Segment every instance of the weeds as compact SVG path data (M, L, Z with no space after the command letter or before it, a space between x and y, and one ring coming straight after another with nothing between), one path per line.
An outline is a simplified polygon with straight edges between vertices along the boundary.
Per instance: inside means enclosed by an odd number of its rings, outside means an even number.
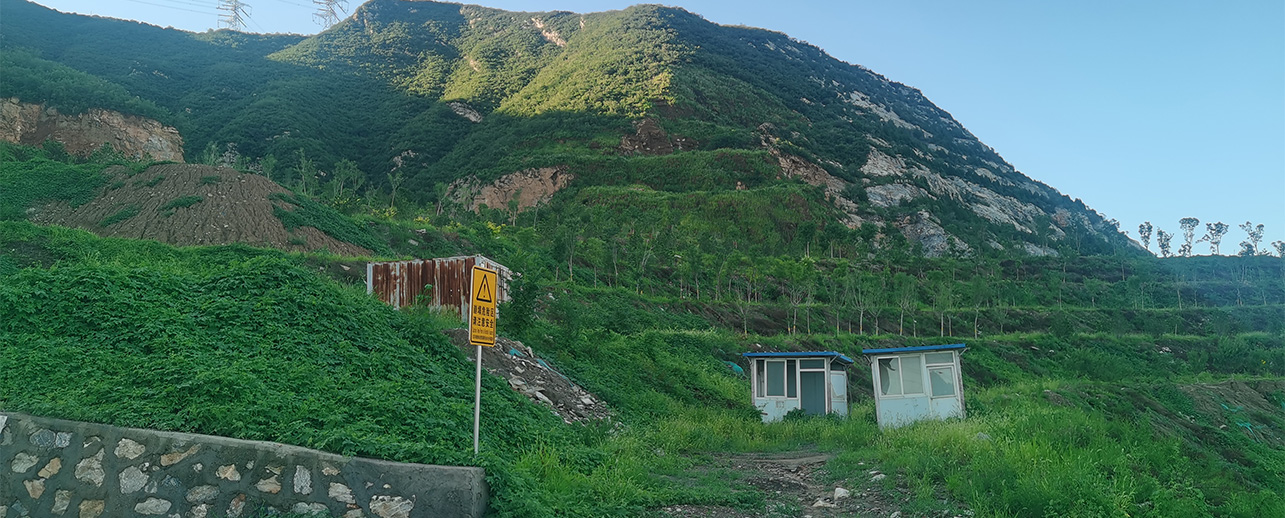
M130 219L138 215L141 209L138 205L130 205L104 218L99 224L100 227L107 227L116 223Z

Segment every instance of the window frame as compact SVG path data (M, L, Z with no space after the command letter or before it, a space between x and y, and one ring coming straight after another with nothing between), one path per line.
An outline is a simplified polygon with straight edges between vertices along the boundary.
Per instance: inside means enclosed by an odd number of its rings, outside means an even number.
M957 381L956 372L956 367L952 364L937 364L928 369L928 373L929 397L934 399L957 398L960 392ZM949 385L951 392L950 394L937 395L933 384L932 371L946 371L950 374L944 379Z
M756 399L779 400L792 400L799 399L799 379L797 365L797 359L785 358L778 359L766 358L756 358L754 367L755 381L754 393ZM783 395L768 395L770 385L768 364L776 362L783 363L782 378ZM794 368L792 377L791 372L792 365Z
M915 354L898 354L879 356L874 357L875 372L880 390L876 397L884 399L931 397L928 385L928 373L923 352ZM921 391L914 393L905 393L905 385L902 357L918 356L920 360L918 364L921 376L920 381ZM886 359L896 359L896 370L899 393L893 394L884 394L882 390L883 376L878 363Z

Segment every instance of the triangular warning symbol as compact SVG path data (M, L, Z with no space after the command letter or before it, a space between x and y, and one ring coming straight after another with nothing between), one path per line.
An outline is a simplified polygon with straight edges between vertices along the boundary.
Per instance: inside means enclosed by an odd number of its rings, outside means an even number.
M480 302L490 303L494 303L494 296L491 288L489 284L489 276L484 275L481 281L477 294L475 294L475 299Z

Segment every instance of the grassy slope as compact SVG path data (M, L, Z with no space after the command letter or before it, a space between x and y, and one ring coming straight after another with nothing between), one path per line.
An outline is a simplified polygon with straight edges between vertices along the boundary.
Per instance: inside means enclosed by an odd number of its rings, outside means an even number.
M488 417L489 450L508 460L484 459L497 484L497 510L514 515L636 515L645 509L682 502L761 507L762 496L725 480L690 480L683 470L706 452L819 448L840 454L829 468L838 485L858 483L864 470L857 462L879 461L912 496L911 508L932 511L939 489L987 516L1022 516L1044 513L1092 515L1128 512L1135 516L1264 515L1279 511L1280 445L1217 426L1233 416L1198 412L1181 390L1182 383L1218 381L1201 372L1276 372L1285 365L1280 336L1261 334L1231 338L1029 334L975 341L965 360L971 419L876 433L869 400L857 399L853 418L760 425L744 402L745 381L732 376L718 358L733 359L753 341L789 348L810 340L854 354L858 346L929 343L894 337L750 336L707 330L701 318L681 311L681 302L602 289L561 292L524 333L531 343L620 410L628 428L614 435L562 426L494 381L488 382L487 408L503 408ZM467 451L469 367L422 316L390 311L352 288L340 287L299 266L304 257L243 247L177 249L158 244L94 238L80 232L5 222L0 237L9 261L0 261L0 307L10 308L0 338L7 383L0 387L4 408L58 416L283 441L347 453L411 461L471 463ZM1282 416L1267 412L1252 422L1274 432ZM1148 397L1121 397L1118 383ZM1204 363L1194 363L1191 351L1209 351ZM1184 425L1178 415L1192 416L1196 427ZM1107 365L1134 365L1134 369L1101 369ZM1166 355L1159 345L1185 353ZM50 269L19 268L57 263Z

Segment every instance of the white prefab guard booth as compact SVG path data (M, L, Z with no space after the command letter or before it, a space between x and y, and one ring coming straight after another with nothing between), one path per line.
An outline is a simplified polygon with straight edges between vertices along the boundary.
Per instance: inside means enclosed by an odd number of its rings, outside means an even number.
M960 367L960 355L966 348L965 344L942 345L862 350L871 363L877 420L880 427L897 427L925 419L941 419L965 416Z
M752 402L761 412L763 423L781 420L790 411L801 408L808 415L832 413L844 416L848 415L847 382L847 367L853 364L853 360L837 352L766 352L743 354L750 362Z

